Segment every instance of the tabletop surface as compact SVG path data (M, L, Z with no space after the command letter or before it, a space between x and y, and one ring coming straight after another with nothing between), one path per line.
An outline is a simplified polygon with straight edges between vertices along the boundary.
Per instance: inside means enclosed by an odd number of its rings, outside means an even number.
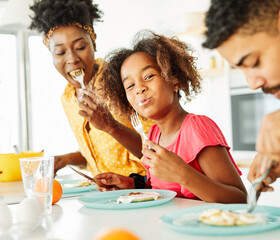
M162 205L155 206L146 208L134 209L105 210L86 208L78 201L77 197L62 198L57 204L52 206L52 213L45 216L40 226L28 233L21 233L14 225L7 233L0 235L0 240L14 240L12 239L29 240L93 240L97 233L105 229L117 227L125 228L133 233L142 240L150 240L154 239L161 240L177 240L186 239L190 240L207 239L217 239L217 237L191 235L174 231L164 224L160 219L162 215L176 210L204 205L207 205L204 202L180 198L176 198ZM23 188L21 182L0 183L0 195L4 195L5 200L9 200L10 203L14 203L23 198ZM230 236L224 236L220 239L235 240L243 240L248 239L261 240L265 239L276 240L280 240L280 228L275 230L267 232L250 235ZM14 212L18 204L10 204L9 208Z

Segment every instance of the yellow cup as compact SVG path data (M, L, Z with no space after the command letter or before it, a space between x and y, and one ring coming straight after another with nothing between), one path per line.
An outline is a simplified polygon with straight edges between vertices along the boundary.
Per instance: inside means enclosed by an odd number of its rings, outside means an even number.
M26 152L22 152L19 154L9 153L11 154L0 154L0 171L3 171L0 175L0 181L5 182L15 181L19 181L22 180L21 173L20 164L19 159L21 158L40 157L44 155L44 151L38 152L34 152L28 151Z

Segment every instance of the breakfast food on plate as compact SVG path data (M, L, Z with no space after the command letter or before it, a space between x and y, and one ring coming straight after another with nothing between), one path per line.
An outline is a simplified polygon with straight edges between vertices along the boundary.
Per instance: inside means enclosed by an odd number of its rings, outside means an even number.
M261 214L256 214L237 212L230 211L226 210L216 209L208 209L204 211L203 211L199 218L200 221L206 224L212 225L223 226L232 226L239 225L237 226L246 225L250 225L254 224L263 223L265 222L265 217Z
M62 188L67 188L82 187L86 187L92 185L92 182L89 180L80 180L82 181L78 181L74 183L64 184L62 184Z
M122 195L117 199L117 203L129 203L136 202L151 201L161 199L161 194L160 194L157 192L130 192L132 193Z

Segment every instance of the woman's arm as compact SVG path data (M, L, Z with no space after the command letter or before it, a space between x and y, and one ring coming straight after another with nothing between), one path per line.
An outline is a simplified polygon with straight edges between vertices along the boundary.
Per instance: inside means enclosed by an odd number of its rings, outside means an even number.
M71 153L63 155L55 156L54 159L54 174L56 174L56 173L59 169L63 168L68 165L74 165L82 167L85 167L87 163L85 158L84 158L80 152L73 152L75 153Z
M217 146L204 148L198 155L197 159L200 166L205 175L202 174L187 164L177 155L150 141L145 141L145 143L152 148L154 152L146 148L141 152L150 159L146 159L145 163L150 166L150 174L166 181L179 183L190 191L199 198L206 202L231 203L245 203L247 194L246 190L239 175L231 161L225 147Z

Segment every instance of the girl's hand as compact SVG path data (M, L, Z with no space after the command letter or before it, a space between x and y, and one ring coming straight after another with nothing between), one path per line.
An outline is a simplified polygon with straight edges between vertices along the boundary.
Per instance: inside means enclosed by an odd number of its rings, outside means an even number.
M152 175L163 180L171 182L175 182L180 183L181 181L180 179L185 177L182 171L181 173L181 170L183 170L188 167L189 167L179 156L172 152L167 150L159 145L151 141L147 140L143 143L147 146L142 149L142 154L148 158L144 160L146 165L147 164L150 168L149 170ZM148 146L151 148L152 149L148 149Z
M104 103L103 99L98 96L94 90L93 91L89 91L84 89L83 91L82 89L83 94L83 98L82 96L80 103L79 101L79 106L81 109L79 112L79 114L90 122L93 126L94 127L100 130L107 132L109 132L112 127L114 127L114 126L116 122L109 110L108 106Z
M95 176L94 179L96 183L98 190L103 192L104 191L109 191L125 189L134 189L135 187L134 179L129 177L110 172L106 172L108 173L102 173Z

